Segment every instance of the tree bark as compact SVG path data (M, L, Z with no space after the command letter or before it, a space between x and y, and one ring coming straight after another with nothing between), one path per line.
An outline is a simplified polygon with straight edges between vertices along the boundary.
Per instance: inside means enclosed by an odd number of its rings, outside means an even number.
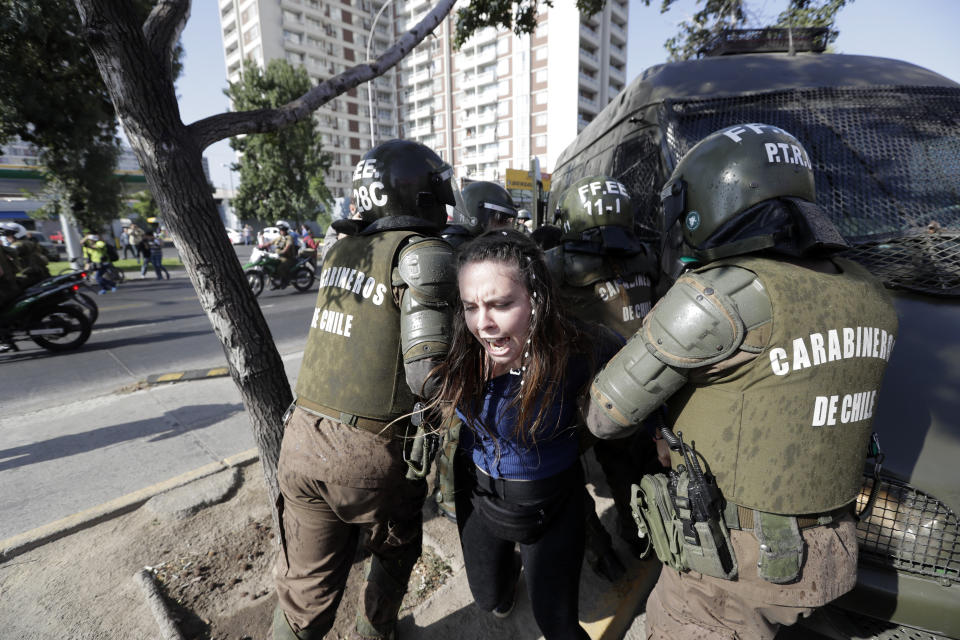
M281 109L217 115L188 127L181 121L170 66L173 47L189 14L190 0L163 0L142 26L125 0L74 0L84 27L84 35L93 52L112 101L200 301L222 345L232 378L238 387L252 426L277 523L276 500L278 496L277 465L283 432L282 417L292 398L284 367L264 317L224 231L202 168L202 149L223 138L244 133L269 131L310 117L313 110L343 92L386 71L417 45L449 12L455 0L442 0L426 18L372 64L359 65L312 89L309 93Z

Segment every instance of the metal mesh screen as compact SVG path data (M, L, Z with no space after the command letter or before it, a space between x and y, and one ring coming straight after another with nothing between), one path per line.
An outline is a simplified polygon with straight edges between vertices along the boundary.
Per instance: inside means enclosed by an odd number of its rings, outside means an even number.
M788 90L725 98L681 101L664 104L661 115L667 146L675 162L700 139L721 128L747 122L761 122L778 126L795 135L805 146L814 164L818 201L854 249L849 255L874 271L890 285L942 295L960 295L960 89L936 87L875 87Z
M664 172L661 166L661 150L658 140L659 136L653 129L649 129L623 141L617 148L612 162L611 173L619 178L631 195L635 208L638 237L642 240L656 244L659 240L658 219L657 213L660 207L659 192Z
M960 584L960 528L956 514L937 499L896 480L882 478L876 502L870 516L858 523L858 535L861 558L899 569ZM858 502L858 508L862 508L873 484L872 478L868 478Z

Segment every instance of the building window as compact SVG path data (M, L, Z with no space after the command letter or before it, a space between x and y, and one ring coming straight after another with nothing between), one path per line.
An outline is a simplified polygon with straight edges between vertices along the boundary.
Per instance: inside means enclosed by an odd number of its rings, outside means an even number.
M534 81L537 83L547 83L547 69L541 69L536 71L534 75Z
M546 135L539 135L534 137L534 146L541 149L546 148L547 140Z
M546 59L548 54L548 48L544 46L544 47L537 48L534 52L534 60L538 61Z
M541 114L534 117L534 121L536 127L541 127L547 126L547 114Z
M245 44L249 44L253 40L259 37L259 25L255 24L243 34L244 42Z
M547 104L547 92L545 91L536 93L534 99L534 103L538 105Z

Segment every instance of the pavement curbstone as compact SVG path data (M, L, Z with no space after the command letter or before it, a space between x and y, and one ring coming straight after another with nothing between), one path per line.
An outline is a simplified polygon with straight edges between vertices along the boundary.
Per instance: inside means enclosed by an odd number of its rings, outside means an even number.
M102 504L71 515L48 524L0 541L0 562L5 562L18 555L136 509L155 496L232 467L241 466L255 462L260 458L256 449L249 450L217 461L162 482L152 485Z

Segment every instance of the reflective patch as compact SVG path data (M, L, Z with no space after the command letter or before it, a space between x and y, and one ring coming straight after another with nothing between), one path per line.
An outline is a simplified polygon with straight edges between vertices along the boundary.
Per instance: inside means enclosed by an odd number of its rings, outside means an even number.
M687 214L685 221L686 226L688 230L693 231L697 229L700 225L700 217L699 213L695 211L692 211Z

